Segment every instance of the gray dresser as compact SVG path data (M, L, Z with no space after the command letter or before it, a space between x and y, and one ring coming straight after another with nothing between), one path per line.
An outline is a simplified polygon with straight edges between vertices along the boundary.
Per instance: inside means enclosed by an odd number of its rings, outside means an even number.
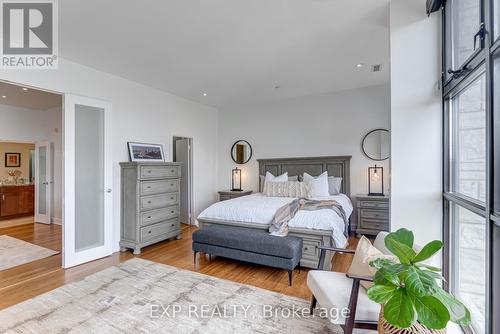
M389 211L390 205L390 197L386 196L378 196L356 195L358 222L356 229L356 234L360 235L362 234L375 235L382 231L390 231L390 225Z
M134 254L140 254L141 248L174 237L180 240L181 236L179 217L181 163L151 163L121 162L121 235L120 246L122 251L130 248L134 250Z

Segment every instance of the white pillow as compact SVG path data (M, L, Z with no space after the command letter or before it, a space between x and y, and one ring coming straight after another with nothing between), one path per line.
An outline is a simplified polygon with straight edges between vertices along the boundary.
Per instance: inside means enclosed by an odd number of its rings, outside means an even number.
M264 188L266 180L266 176L263 175L259 175L260 181L260 191L261 193L264 192ZM298 181L298 176L290 176L287 181L289 182L293 182ZM272 181L272 180L269 182L284 182L282 181ZM272 178L277 178L275 177L271 174ZM281 176L279 176L277 177L281 178L282 174Z
M272 182L288 182L288 172L285 172L284 174L277 176L275 176L269 172L266 172L265 179L266 183L267 181Z
M303 174L303 178L304 182L307 182L311 184L311 196L314 197L327 197L331 194L329 194L328 179L328 174L326 171L316 178L306 173Z
M342 178L340 177L329 176L328 178L329 194L332 195L338 195L340 192L341 188Z

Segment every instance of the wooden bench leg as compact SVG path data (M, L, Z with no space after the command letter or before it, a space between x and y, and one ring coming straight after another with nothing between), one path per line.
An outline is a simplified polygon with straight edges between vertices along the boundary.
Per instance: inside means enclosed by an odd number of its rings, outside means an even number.
M316 306L317 302L316 298L313 294L310 307L310 314L312 315Z
M289 286L292 286L292 278L293 270L289 270L288 272L289 282Z
M194 255L193 260L194 258L194 264L196 264L196 257L197 253L198 252L194 251Z

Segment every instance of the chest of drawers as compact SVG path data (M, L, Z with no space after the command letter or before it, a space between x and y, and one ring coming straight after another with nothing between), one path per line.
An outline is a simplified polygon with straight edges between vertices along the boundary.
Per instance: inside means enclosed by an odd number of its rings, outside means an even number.
M378 196L356 195L358 222L356 232L358 235L362 234L375 235L382 231L390 231L390 215L389 217L390 199L388 196Z
M140 254L141 248L171 238L181 239L181 231L179 219L181 163L148 163L122 162L121 167L121 235L120 246L122 251L130 248L134 250L134 254Z

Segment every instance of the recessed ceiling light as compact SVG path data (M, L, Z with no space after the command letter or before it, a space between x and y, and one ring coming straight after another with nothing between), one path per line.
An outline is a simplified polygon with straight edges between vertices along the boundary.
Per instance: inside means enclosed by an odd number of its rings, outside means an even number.
M203 92L202 94L205 98L208 94L206 92Z
M363 63L359 63L355 65L357 67L355 68L360 68L364 66L364 64Z
M0 96L4 99L8 97L5 95Z
M28 91L28 88L24 87L21 89L24 91Z

